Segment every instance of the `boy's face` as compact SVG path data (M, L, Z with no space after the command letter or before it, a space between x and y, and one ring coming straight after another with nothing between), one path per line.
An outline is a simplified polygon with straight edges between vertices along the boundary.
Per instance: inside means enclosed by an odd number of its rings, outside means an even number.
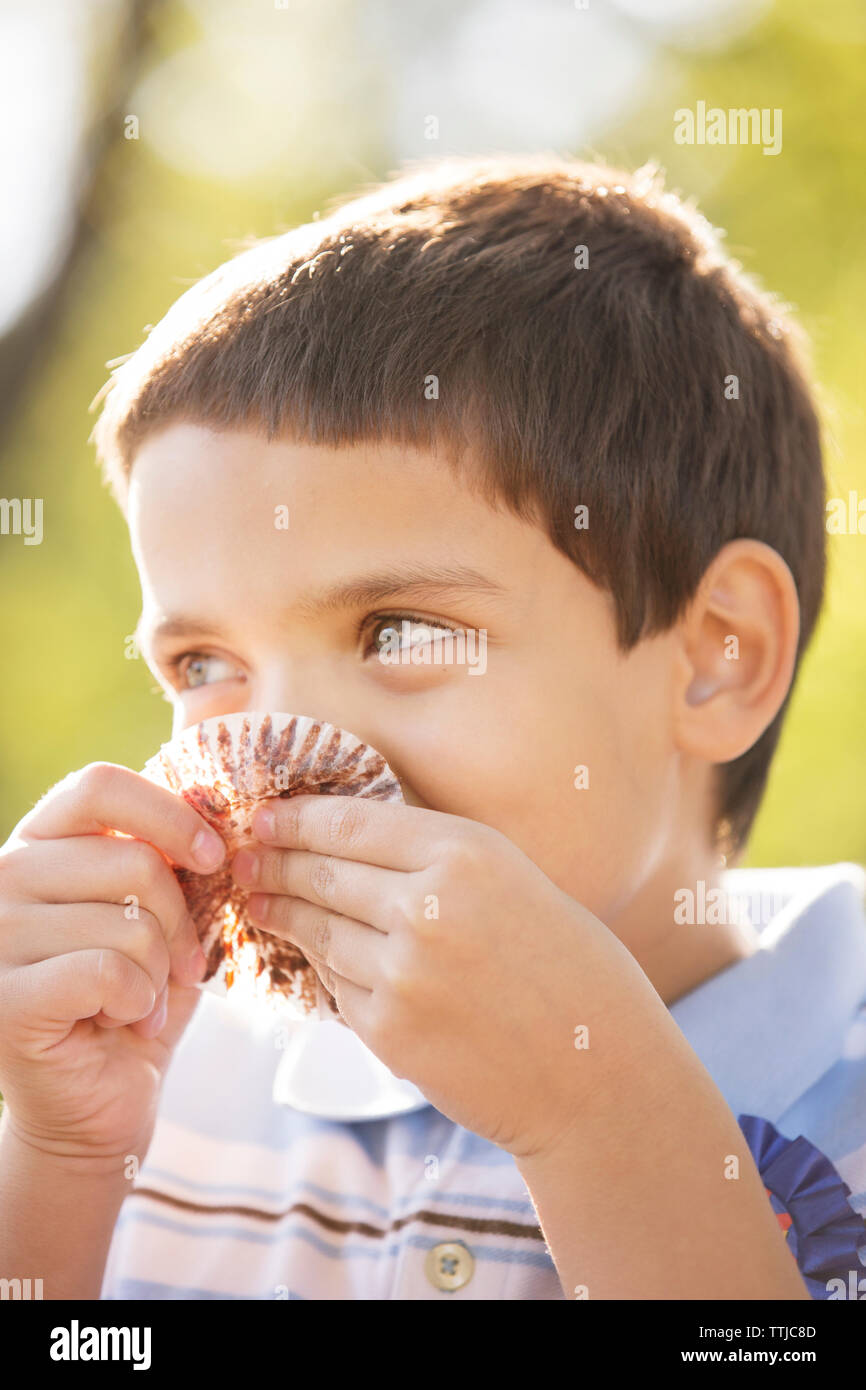
M381 751L400 779L408 802L486 823L504 833L564 890L611 925L683 837L695 837L694 808L682 805L680 757L672 736L671 634L640 642L627 657L617 650L612 599L592 585L537 527L482 499L437 456L392 444L333 448L268 441L253 433L217 432L190 424L172 424L145 441L136 458L130 486L129 524L143 591L141 647L175 707L174 732L214 715L244 710L281 711L316 717L344 728ZM476 665L381 660L383 646L392 652L404 617L414 638L420 627L486 631L486 644L467 648ZM589 786L574 786L579 767L585 767Z

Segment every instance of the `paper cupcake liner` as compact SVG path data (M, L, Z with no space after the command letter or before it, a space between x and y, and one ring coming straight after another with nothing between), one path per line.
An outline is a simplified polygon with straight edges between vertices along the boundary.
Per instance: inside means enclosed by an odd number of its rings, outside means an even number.
M243 712L204 720L163 745L141 771L149 780L184 797L222 837L228 846L225 866L210 874L199 874L178 865L174 868L209 964L202 986L218 994L259 1002L306 1018L339 1019L336 1003L297 946L267 933L250 921L246 909L249 892L235 884L227 867L237 849L252 841L251 818L258 804L267 798L308 793L370 797L378 800L403 801L399 782L381 755L353 735L327 723L285 713Z

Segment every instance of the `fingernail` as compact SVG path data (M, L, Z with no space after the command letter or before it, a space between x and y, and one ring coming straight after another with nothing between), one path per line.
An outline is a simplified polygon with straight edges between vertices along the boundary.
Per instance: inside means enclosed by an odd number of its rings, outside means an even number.
M198 864L205 869L215 869L221 862L224 856L224 844L220 837L213 831L203 829L196 834L191 847L192 854Z
M236 881L244 886L250 886L258 881L260 869L259 857L253 852L247 849L242 849L236 855L232 864L232 874Z
M256 811L252 823L254 833L260 840L272 840L275 836L275 816L273 810L264 808Z

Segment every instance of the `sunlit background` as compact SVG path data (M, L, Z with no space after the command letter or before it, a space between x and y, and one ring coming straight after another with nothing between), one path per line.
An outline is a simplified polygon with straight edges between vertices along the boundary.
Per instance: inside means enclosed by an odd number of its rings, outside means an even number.
M403 161L440 154L548 149L635 166L652 157L727 235L732 254L794 308L812 339L827 435L830 496L866 498L863 427L864 339L864 75L866 11L862 1L756 0L447 0L137 0L0 0L0 238L0 496L43 499L43 541L25 546L22 535L0 535L2 685L0 839L58 777L96 758L139 767L170 733L170 711L141 660L126 658L140 600L123 520L101 483L88 437L94 421L87 408L107 377L106 363L134 349L184 288L235 252L244 237L271 235L314 215L331 198L388 175ZM828 605L805 665L746 863L866 862L866 534L831 536ZM783 146L775 157L754 146L676 144L673 112L697 104L783 110Z

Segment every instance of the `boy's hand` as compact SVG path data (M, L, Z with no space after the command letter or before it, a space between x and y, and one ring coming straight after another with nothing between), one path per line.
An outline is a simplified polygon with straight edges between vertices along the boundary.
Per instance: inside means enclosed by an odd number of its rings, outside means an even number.
M216 867L225 856L225 843L185 801L123 766L97 762L63 779L19 824L0 853L0 1087L9 1113L3 1118L23 1140L52 1155L100 1159L145 1152L152 1132L159 1086L174 1047L191 1016L200 994L192 986L206 971L195 928L167 857L198 872ZM201 833L213 852L209 863L197 857Z
M306 795L270 801L253 816L252 831L263 844L237 852L232 863L235 880L251 889L250 914L261 928L297 943L334 996L345 1020L398 1077L411 1079L439 1111L520 1158L551 1151L581 1118L582 1108L611 1083L627 1049L637 1051L644 1028L664 1005L628 950L595 916L559 889L503 835L476 822L420 808L357 798Z

